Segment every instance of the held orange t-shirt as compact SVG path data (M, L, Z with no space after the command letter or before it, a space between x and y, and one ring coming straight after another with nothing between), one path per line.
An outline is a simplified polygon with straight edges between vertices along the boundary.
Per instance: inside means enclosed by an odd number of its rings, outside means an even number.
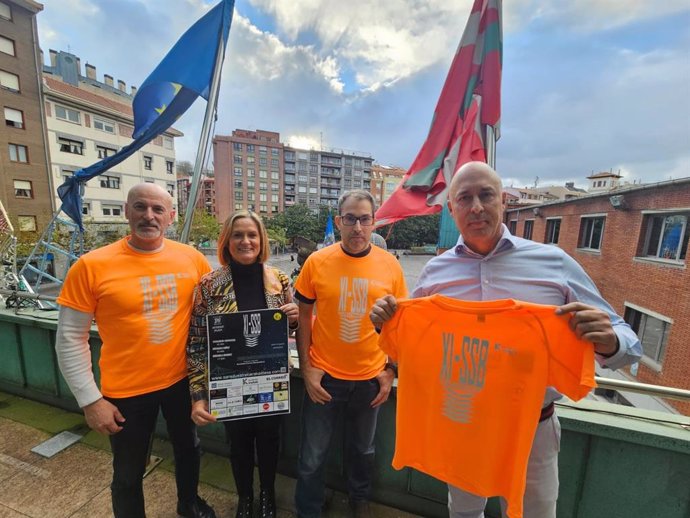
M70 268L57 301L61 305L87 313L94 313L102 343L100 363L101 379L101 392L108 397L121 398L139 395L169 387L187 375L186 356L186 344L193 301L193 291L201 276L211 270L204 256L189 246L166 239L161 250L150 253L139 252L132 249L125 238L112 244L85 254Z
M398 363L399 373L395 456L392 465L397 469L408 466L479 496L503 496L507 501L509 518L522 518L527 464L546 388L551 385L574 400L582 399L595 385L593 344L577 338L568 325L569 315L555 315L555 307L510 300L468 302L437 295L401 301L393 318L384 325L380 339L381 348Z
M364 380L373 378L384 368L386 356L378 345L378 336L369 318L369 312L375 300L389 293L398 298L408 296L403 273L399 263L393 255L374 245L366 256L353 257L343 251L339 242L311 254L305 263L295 284L299 299L316 301L316 317L313 325L309 352L312 365L325 371L335 378L346 380Z

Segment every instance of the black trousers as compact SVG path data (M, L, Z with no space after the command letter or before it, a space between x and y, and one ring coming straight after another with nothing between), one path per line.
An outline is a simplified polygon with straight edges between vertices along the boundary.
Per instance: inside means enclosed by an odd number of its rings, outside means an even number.
M226 422L225 427L230 446L230 461L238 495L242 497L253 497L253 475L255 463L255 452L258 463L260 484L262 490L273 493L280 446L280 428L283 417L278 415L245 419Z
M191 419L191 402L187 377L165 389L129 398L105 398L115 405L126 419L120 432L109 437L113 456L113 480L111 486L113 511L115 518L145 518L143 488L143 476L147 462L149 441L154 429L159 410L161 410L166 421L167 429L173 447L178 501L183 503L195 501L197 492L200 463L200 449L195 426Z

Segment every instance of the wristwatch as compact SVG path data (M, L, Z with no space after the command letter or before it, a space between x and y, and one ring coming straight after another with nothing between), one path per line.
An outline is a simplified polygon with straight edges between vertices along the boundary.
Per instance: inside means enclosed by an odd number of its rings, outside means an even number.
M390 362L386 362L385 367L384 365L384 370L389 369L393 372L395 377L399 376L398 375L398 368L397 364Z

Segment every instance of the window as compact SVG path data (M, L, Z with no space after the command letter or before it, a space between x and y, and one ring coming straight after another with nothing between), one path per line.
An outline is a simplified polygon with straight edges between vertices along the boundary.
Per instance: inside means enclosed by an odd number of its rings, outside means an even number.
M531 239L532 235L534 220L527 220L524 222L523 237L526 239Z
M112 148L106 147L107 146L96 145L96 149L98 154L98 158L101 159L114 155L116 152L116 150Z
M55 105L55 110L56 118L78 124L80 123L80 113L79 111L64 107L59 105Z
M243 145L242 147L242 143L234 142L233 145L233 149L236 151L242 151Z
M104 188L113 189L120 189L120 178L115 176L100 175L98 176L100 183L100 187Z
M8 144L9 151L10 161L17 162L28 163L28 151L27 147L23 145L13 144Z
M91 211L91 208L90 203L86 203L86 202L82 204L82 215L86 215L86 216L90 215Z
M643 355L657 363L662 363L670 329L673 321L666 317L650 311L646 311L638 307L626 304L624 319L637 334L642 345Z
M271 173L271 178L274 180L279 180L279 173L276 171L275 171Z
M255 187L255 181L253 180L249 180L248 179L247 184L248 189L252 189L252 191Z
M21 216L21 215L17 217L19 229L22 232L36 232L37 229L36 218L35 216Z
M247 192L247 200L250 201L254 201L255 199L255 194L253 192L249 192L248 194Z
M243 160L242 161L242 156L238 155L234 155L233 160L234 163L237 164L242 164Z
M267 165L267 159L265 158L260 158L259 161L260 166L266 167Z
M173 174L173 169L174 165L172 161L166 161L166 173L169 174Z
M561 222L561 219L547 219L546 224L546 231L545 242L549 244L557 244L559 239L559 235Z
M511 220L509 223L508 227L511 234L514 235L516 234L517 228L517 220ZM347 179L346 182L347 184Z
M279 163L278 159L274 158L272 158L271 161L271 167L274 168L278 168L279 164Z
M105 216L120 216L122 213L122 206L118 205L102 205L102 214Z
M112 134L115 134L115 127L114 123L102 119L94 118L94 128L101 131Z
M58 142L60 149L60 151L68 153L83 155L83 142L70 139L66 138L58 138Z
M267 190L268 187L266 182L260 182L259 185L260 190Z
M243 204L241 203L236 203L235 206L235 210L241 210L243 208Z
M272 183L271 186L271 190L274 191L279 191L280 189L279 184L277 183Z
M267 195L265 193L261 193L259 196L259 200L262 202L266 202L267 200Z
M234 181L234 188L239 189L241 189L243 186L243 181L238 179Z
M3 19L11 20L12 18L11 13L10 6L4 3L0 2L0 18L5 18Z
M15 197L21 198L33 199L32 185L31 181L13 180Z
M234 194L235 200L242 200L243 198L243 193L239 191L236 191Z
M19 77L14 74L0 70L0 87L16 92L20 91L19 84Z
M164 136L163 137L163 147L170 150L174 149L174 142L172 137Z
M171 197L174 197L175 184L166 184L166 189L168 193L169 193Z
M248 165L252 165L255 164L255 157L252 155L248 156L247 157L247 163Z
M66 180L71 177L74 176L74 171L68 170L64 170L63 169L62 174L63 181Z
M271 196L271 200L273 203L277 203L279 200L279 196L276 194L272 194Z
M16 56L15 46L14 41L10 39L0 35L0 52L13 56Z
M278 157L279 155L279 150L276 148L271 148L271 156L274 157Z
M144 169L147 170L152 170L152 162L153 158L150 156L144 156L143 161L144 159Z
M688 213L677 213L675 214L659 214L647 216L646 223L646 232L643 256L671 260L684 260L686 256L686 251L688 247L688 238L690 234L688 231Z
M247 169L247 177L250 178L254 178L255 176L255 170L250 168L251 169Z
M584 217L581 219L579 239L579 248L598 250L601 248L601 242L603 237L605 217L601 216L595 217Z
M268 177L268 172L265 170L259 170L259 177L263 179L269 178Z
M262 213L266 213L267 211L267 205L263 204L261 205L260 206L260 212Z
M11 108L5 107L4 111L6 126L13 127L19 129L24 129L24 119L22 111Z
M254 145L250 144L247 144L246 146L246 150L248 154L253 154L254 152Z

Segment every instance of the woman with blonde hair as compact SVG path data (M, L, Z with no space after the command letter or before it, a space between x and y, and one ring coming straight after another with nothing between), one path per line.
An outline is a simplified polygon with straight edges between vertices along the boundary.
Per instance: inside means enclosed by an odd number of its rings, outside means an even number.
M258 309L278 308L286 314L291 330L297 327L298 309L292 298L292 292L288 276L283 272L266 264L269 256L268 236L262 219L252 211L241 210L234 213L224 222L218 242L218 256L221 267L203 276L196 290L187 349L188 367L192 400L192 419L199 427L217 421L208 408L208 381L206 315ZM281 415L275 415L224 422L230 445L230 460L239 498L236 518L251 518L253 514L253 476L255 452L258 460L260 484L260 517L265 518L274 517L276 512L274 485L279 452Z

